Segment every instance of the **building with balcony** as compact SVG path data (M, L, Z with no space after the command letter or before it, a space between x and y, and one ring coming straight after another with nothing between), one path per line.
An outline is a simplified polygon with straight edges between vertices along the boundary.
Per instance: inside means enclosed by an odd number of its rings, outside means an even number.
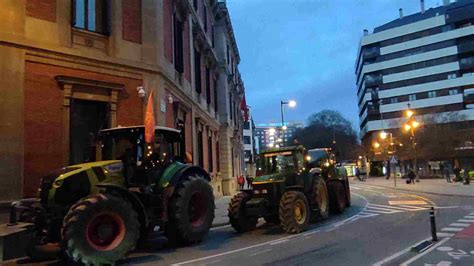
M183 128L182 135L186 142L181 151L192 154L193 162L211 173L215 196L232 193L236 186L231 183L242 170L241 163L235 163L232 170L221 167L231 143L221 136L222 128L230 127L235 147L234 155L236 162L243 162L242 135L243 116L239 104L244 95L244 87L237 67L239 60L236 42L224 2L213 0L171 0L155 1L141 0L103 1L43 0L7 0L0 3L0 59L0 73L3 77L0 81L0 155L0 200L9 200L27 196L35 196L40 177L52 170L68 165L96 159L98 147L94 140L99 129L143 124L145 100L152 91L157 125ZM232 56L232 64L224 59L218 36L227 36L228 54ZM232 107L236 109L228 123L223 118L231 109L220 101L232 95ZM227 88L220 84L220 79L234 86ZM222 69L223 63L227 67L225 73Z
M458 114L459 120L443 121L455 124L466 130L474 129L474 106L471 101L474 85L474 0L460 0L452 3L448 0L444 0L442 6L426 9L424 0L420 0L420 12L405 17L401 8L399 18L375 28L372 33L365 29L360 42L355 68L360 124L360 136L365 146L369 147L375 133L382 130L399 132L405 119L403 113L407 108L407 103L415 111L417 119L422 121L434 115ZM466 134L466 141L472 141L473 134Z

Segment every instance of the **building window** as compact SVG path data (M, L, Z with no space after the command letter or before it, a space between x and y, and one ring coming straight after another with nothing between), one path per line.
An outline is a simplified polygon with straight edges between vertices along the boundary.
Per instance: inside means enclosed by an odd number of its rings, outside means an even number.
M230 118L232 121L233 117L233 106L232 95L233 94L229 93L229 106Z
M206 100L207 104L210 104L211 102L211 96L210 79L210 71L209 67L206 67L205 80L206 84Z
M409 101L415 101L416 99L416 94L410 94L409 97Z
M249 136L244 136L244 144L251 144L251 137Z
M390 97L390 102L391 104L398 103L398 98L396 97L392 97L391 99Z
M201 94L202 90L201 86L201 57L199 52L195 51L194 56L195 60L194 65L195 72L194 70L195 78L195 91L199 94Z
M250 123L251 122L247 121L245 122L244 123L244 127L243 128L247 130L251 129L250 128Z
M72 18L73 19L72 23L73 27L78 28L89 31L107 35L109 33L108 28L108 12L109 0L74 0L72 10L73 11Z
M449 91L449 95L455 95L459 93L458 90L459 89L450 89Z
M208 172L213 172L213 157L212 140L212 135L208 137Z
M437 95L436 91L429 91L428 93L428 97L431 98L435 98Z
M184 73L184 69L183 48L183 22L182 22L177 18L175 13L174 18L174 62L175 70L180 73Z
M204 29L207 33L208 27L207 14L207 10L206 6L203 7L203 11L204 15L203 13L204 25Z
M457 77L456 73L452 73L454 74L449 74L448 77L448 79L455 79Z
M214 78L213 85L214 102L214 111L217 112L218 110L218 103L217 86L217 80L218 79Z
M226 50L227 64L231 63L230 62L230 53L229 46L227 43Z
M202 168L204 167L203 148L203 135L202 131L198 130L197 139L198 137L198 165Z
M198 10L198 0L193 0L193 6L195 10Z

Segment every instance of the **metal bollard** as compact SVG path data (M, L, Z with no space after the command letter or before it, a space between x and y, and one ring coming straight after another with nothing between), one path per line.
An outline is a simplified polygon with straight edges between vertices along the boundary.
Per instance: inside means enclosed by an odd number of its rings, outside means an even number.
M436 224L435 220L434 207L431 207L430 214L430 220L431 228L432 240L434 241L438 241L436 229Z

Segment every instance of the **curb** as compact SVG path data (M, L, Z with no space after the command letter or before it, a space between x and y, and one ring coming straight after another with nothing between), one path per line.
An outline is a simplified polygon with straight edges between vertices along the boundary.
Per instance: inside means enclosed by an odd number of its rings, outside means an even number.
M400 188L390 187L386 186L376 185L370 184L371 186L383 188L387 188L391 189L404 191L411 192L416 192L420 193L436 195L447 196L467 197L469 198L474 197L474 195L456 194L440 193L436 192L432 192L422 191L412 190Z

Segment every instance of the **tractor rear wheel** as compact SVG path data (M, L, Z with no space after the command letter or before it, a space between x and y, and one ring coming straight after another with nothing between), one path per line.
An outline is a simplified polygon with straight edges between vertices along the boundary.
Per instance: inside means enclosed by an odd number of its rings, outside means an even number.
M168 215L169 219L165 228L165 235L168 239L168 243L173 246L178 246L190 243L195 243L201 241L207 234L212 225L215 208L213 191L211 186L203 177L197 176L192 176L177 187L173 196L170 201L168 208Z
M245 209L245 203L251 199L251 195L245 192L240 192L234 196L229 204L228 211L228 215L230 223L235 230L240 233L250 231L255 229L257 224L257 217L253 216L247 216Z
M328 218L329 214L329 197L328 190L326 184L326 183L323 178L319 177L315 177L315 178L313 182L312 194L313 202L312 202L317 209L317 210L314 215L312 220L315 221L318 219L324 219Z
M106 194L95 194L84 198L72 206L63 221L62 236L62 244L69 257L78 262L81 262L87 265L112 264L126 256L126 254L134 249L140 234L140 226L136 212L130 203L118 197Z
M346 195L344 187L342 183L338 181L331 183L330 190L330 200L331 210L335 213L342 213L346 207L347 203Z
M307 198L302 192L296 191L286 191L282 196L280 202L279 211L279 215L281 223L282 228L288 233L299 233L305 230L309 224L310 216L310 210Z

